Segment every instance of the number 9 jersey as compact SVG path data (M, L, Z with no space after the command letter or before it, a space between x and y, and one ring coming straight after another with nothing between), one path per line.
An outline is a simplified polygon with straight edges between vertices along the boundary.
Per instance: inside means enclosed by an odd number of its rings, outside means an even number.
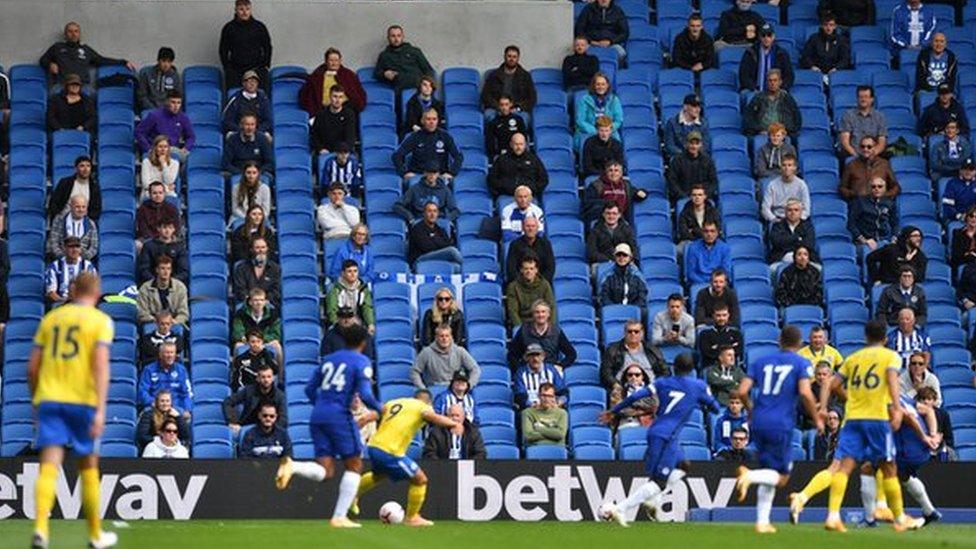
M889 417L888 406L891 402L886 373L890 370L901 371L902 359L896 352L884 347L873 346L862 349L850 355L841 365L838 372L846 382L847 399L844 418L845 422L858 419L887 421Z
M97 407L98 401L92 368L94 350L100 345L110 346L114 336L114 323L110 317L96 308L69 303L47 313L39 325L34 338L34 345L42 350L37 386L33 396L33 404L38 405L45 402L53 402Z

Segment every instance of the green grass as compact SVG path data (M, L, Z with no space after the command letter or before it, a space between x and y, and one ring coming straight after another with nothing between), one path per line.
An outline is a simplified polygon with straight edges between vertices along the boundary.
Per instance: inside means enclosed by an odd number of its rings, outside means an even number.
M845 535L824 532L819 525L779 525L779 534L760 537L753 533L751 524L658 524L639 522L624 530L616 525L591 522L569 523L544 522L536 523L497 522L471 523L444 521L426 529L382 525L376 521L365 521L361 530L333 530L323 521L199 521L184 522L166 521L129 523L128 527L116 527L109 521L105 527L119 533L120 547L141 549L208 548L244 549L253 547L265 549L316 548L390 549L403 548L439 549L526 548L641 548L650 546L681 549L750 547L796 549L830 549L861 548L906 549L976 547L976 526L938 525L916 532L896 534L888 527L866 530L853 530ZM51 548L82 547L85 531L84 521L53 521ZM27 547L32 529L30 521L0 521L0 547Z

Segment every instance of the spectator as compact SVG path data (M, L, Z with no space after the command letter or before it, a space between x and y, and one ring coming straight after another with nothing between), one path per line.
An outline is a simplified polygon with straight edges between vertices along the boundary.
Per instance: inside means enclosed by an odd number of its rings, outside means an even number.
M717 418L716 422L715 445L720 449L731 446L731 438L733 430L742 428L748 430L749 426L748 422L749 418L745 412L741 398L737 393L733 393L728 396L727 406Z
M281 271L279 265L270 259L268 254L269 248L267 241L260 237L254 237L251 242L251 252L249 261L243 261L235 265L233 271L233 297L236 302L244 302L252 288L260 288L264 290L268 299L272 305L277 307L280 303L280 289Z
M782 78L779 69L772 68L767 71L765 91L755 94L750 101L743 116L743 131L748 135L756 135L762 133L773 123L781 123L786 129L788 134L795 137L798 133L802 125L802 117L795 99L785 90L781 88Z
M273 125L273 114L270 100L264 90L259 89L260 79L257 72L253 70L246 70L241 80L241 87L228 101L222 112L221 130L228 134L237 130L244 115L249 114L255 117L257 131L268 136L272 133Z
M277 366L275 355L266 346L261 332L257 330L249 330L246 335L247 344L242 352L235 351L231 369L230 380L231 391L235 392L257 381L258 372L269 366L276 374Z
M793 262L784 269L779 278L775 293L777 306L788 307L794 305L811 305L822 306L823 300L824 286L820 270L810 263L810 250L806 245L800 244L795 249L793 253Z
M171 144L177 148L181 162L185 162L195 143L196 137L191 120L185 113L181 112L183 101L182 95L176 90L167 93L167 102L164 106L149 112L138 125L135 130L136 141L142 153L146 153L151 149L154 139L159 135L165 135Z
M808 219L803 219L803 205L799 200L791 199L786 202L784 218L770 226L768 241L770 250L767 258L774 272L779 267L778 262L793 263L793 252L797 246L802 245L806 247L810 253L810 260L815 263L819 260L816 251L816 238L814 224Z
M531 216L522 220L522 235L509 243L506 261L506 280L510 281L515 280L518 276L522 259L529 256L534 257L537 261L541 276L551 284L554 278L555 264L555 258L552 245L548 238L540 233L540 219Z
M155 393L155 397L151 406L141 411L135 431L135 443L142 450L158 436L165 422L174 421L176 426L178 438L189 442L191 433L189 424L184 416L173 407L172 394L168 389L161 389Z
M903 360L903 371L910 367L910 361L916 353L921 354L924 361L923 367L927 365L931 357L931 340L923 328L916 326L914 310L906 307L900 310L897 317L898 325L889 331L887 338L887 346L901 355Z
M440 176L451 179L458 173L462 166L463 156L449 133L438 127L439 116L437 110L429 109L423 113L422 124L422 129L408 135L393 154L392 159L398 173L406 180L413 178L416 174L425 170L434 161L439 167Z
M164 343L173 343L176 347L178 357L183 355L183 338L172 329L175 323L172 312L164 309L156 313L153 331L143 333L138 340L138 350L140 366L150 363L158 358L159 347Z
M839 70L846 70L851 68L851 50L849 38L837 29L837 16L831 12L826 12L820 18L820 25L818 31L807 39L803 47L800 59L800 68L809 69L827 75Z
M175 236L176 228L171 219L163 218L158 224L156 238L145 242L138 257L136 270L137 274L137 281L140 285L153 277L158 258L164 255L173 259L174 271L173 276L185 284L189 284L189 256L185 241L177 240Z
M157 53L157 64L144 67L138 72L138 84L136 90L137 106L139 110L150 110L160 108L165 106L169 92L182 90L182 82L178 69L174 66L175 56L174 50L169 47L161 47Z
M929 44L937 24L935 13L930 7L922 5L921 0L905 0L904 4L896 5L893 10L890 27L888 35L890 40L889 46L896 59L902 49L920 49Z
M967 135L970 130L968 118L962 104L954 98L953 89L947 84L940 84L938 88L938 94L936 100L925 108L919 120L917 132L925 138L943 132L947 123L951 121L957 122L960 132Z
M712 202L708 200L705 187L702 183L696 183L691 186L688 201L686 201L679 214L677 222L676 236L678 240L677 249L678 257L682 256L688 244L702 238L703 223L712 222L718 227L720 222L719 212Z
M624 325L624 333L622 338L608 346L602 357L600 372L601 382L606 389L613 390L622 387L625 382L623 378L624 373L627 369L636 365L640 368L651 382L656 378L670 375L669 369L664 357L658 348L646 342L646 334L643 323L637 319L630 319Z
M751 9L755 0L736 0L731 8L722 12L715 38L716 51L730 45L750 45L756 42L758 31L765 23L764 17Z
M739 91L752 91L761 92L763 82L769 88L769 79L765 78L772 69L776 69L780 72L782 89L787 90L791 88L794 80L794 76L789 52L776 43L775 30L772 24L766 22L759 29L759 40L743 52L738 71Z
M438 426L431 429L426 439L423 452L423 458L436 460L487 459L487 454L481 434L477 427L470 419L466 418L463 408L459 405L450 406L448 416L454 421L455 426L450 428Z
M318 152L319 155L325 155L335 150L341 143L348 144L355 144L358 140L358 118L354 109L350 106L346 107L346 97L344 88L336 84L330 88L328 104L322 107L315 116L309 134L310 148L313 153Z
M920 280L925 280L928 260L921 246L923 238L921 230L911 225L905 225L901 230L895 242L883 246L868 254L865 261L868 269L868 277L870 281L889 284L897 282L901 266L910 266Z
M736 351L731 347L725 346L718 349L718 362L707 369L705 373L706 380L713 396L724 406L729 406L730 395L737 393L740 381L745 377L745 372L736 364Z
M63 241L64 256L57 258L48 265L45 274L45 297L52 306L60 305L68 299L71 282L82 272L97 272L95 266L89 261L82 258L81 243L80 238L73 236L68 236Z
M728 286L728 272L721 267L712 271L709 281L709 286L701 289L696 296L695 321L696 325L710 324L714 323L714 313L719 306L724 306L729 313L729 323L735 326L740 325L741 319L739 302L736 291Z
M792 155L795 161L797 155L796 148L786 140L787 133L784 124L774 123L767 128L768 141L761 146L756 153L753 165L753 174L762 184L777 177L781 174L782 160L786 155Z
M624 242L616 246L614 250L614 265L601 283L598 298L599 304L604 307L614 304L627 305L634 305L639 306L642 318L646 317L647 294L648 290L642 274L633 261L632 252L630 246Z
M973 147L969 139L965 135L960 135L959 124L956 120L948 120L943 130L944 137L940 140L934 136L930 141L929 154L929 163L930 175L934 181L944 178L954 179L957 174L963 176L959 178L968 185L976 174L972 169L976 164L973 164ZM971 167L968 180L960 171L968 163ZM960 219L966 208L958 208L958 216ZM944 219L951 219L956 216L945 217L945 197L943 203ZM948 186L952 186L951 180Z
M575 127L574 144L577 151L581 150L584 143L587 138L597 133L595 124L598 117L607 115L613 122L613 130L612 134L615 139L620 140L620 130L623 120L623 112L621 100L612 92L609 77L602 72L598 72L592 77L588 93L579 94L575 103ZM613 1L611 0L596 0L600 1Z
M856 197L850 204L848 219L848 229L851 233L855 243L868 246L869 250L873 251L886 242L893 240L894 233L899 224L898 204L893 197L885 196L886 190L885 180L876 177L871 183L871 195Z
M263 289L256 287L249 291L246 303L235 311L232 318L232 325L231 338L234 343L234 352L238 353L250 343L248 334L255 331L261 335L261 348L270 347L273 351L275 356L280 357L282 353L281 336L282 324L278 312L268 303L266 293Z
M264 365L257 373L255 382L247 385L225 398L222 404L224 418L234 435L238 434L242 426L254 424L259 421L259 414L264 406L273 406L280 411L281 416L278 420L281 426L287 428L288 424L286 397L283 391L277 387L274 371L270 365Z
M255 459L286 459L291 457L293 452L292 442L288 431L284 426L277 423L278 417L278 407L273 404L263 404L258 415L259 419L255 427L249 430L241 437L241 441L237 451L237 457L244 459L248 458Z
M875 4L874 0L820 0L817 7L818 15L822 18L827 12L836 14L837 19L837 23L843 27L866 26L873 26L875 23Z
M136 71L136 65L124 59L115 59L102 56L89 46L81 43L81 30L79 24L73 21L66 24L64 28L64 41L55 43L40 57L40 66L46 70L53 78L59 79L63 85L66 81L68 76L73 75L79 76L84 84L90 83L90 71L92 67L97 67L113 65L125 65L129 70Z
M704 30L702 17L699 12L693 12L688 18L687 27L675 36L671 53L671 62L673 67L689 70L698 73L707 69L718 68L718 61L714 46L714 41L711 35Z
M540 300L547 304L555 317L555 300L551 284L539 275L538 260L533 256L526 255L520 263L520 275L509 283L506 290L508 326L513 327L532 319L532 311L536 302Z
M602 174L606 164L610 159L625 164L623 147L619 141L613 137L612 120L607 116L599 116L596 121L597 134L587 138L583 145L582 158L582 173L585 177Z
M710 281L714 270L720 268L727 272L731 272L731 250L728 244L719 239L718 225L705 221L702 226L702 239L694 241L686 247L684 252L685 278L691 284L702 284Z
M49 98L46 117L48 131L52 132L60 130L73 130L84 131L92 134L95 129L96 117L95 103L92 98L82 92L82 80L77 74L69 74L64 79L64 86L62 90Z
M515 330L510 341L507 359L510 364L517 364L531 345L535 344L540 346L545 354L545 363L553 365L560 373L575 363L577 353L573 345L555 320L552 308L550 304L540 299L534 302L531 307L532 318L522 323L519 328Z
M139 288L137 300L138 316L139 322L153 322L156 313L162 310L170 311L173 315L175 323L187 328L189 320L189 304L187 287L183 282L172 277L173 271L173 260L165 254L156 259L155 270L156 275L154 279L146 281Z
M76 195L69 201L70 211L56 218L51 225L48 235L46 248L48 257L59 257L66 254L62 244L67 236L78 237L81 243L83 259L92 260L98 255L99 235L97 227L87 214L88 203L86 198L82 195Z
M520 413L523 438L526 446L543 445L550 445L565 446L568 427L568 413L557 404L555 387L550 383L544 383L538 388L539 404L525 409ZM607 2L610 0L597 0L601 2Z
M593 222L601 216L606 201L614 201L618 206L622 216L627 216L631 205L637 201L643 201L648 195L644 189L634 187L629 180L624 177L622 164L613 160L606 161L603 175L586 186L584 191L582 208L583 210L583 222Z
M599 58L592 54L588 53L589 43L585 35L577 34L573 42L573 53L565 57L562 64L563 86L568 91L574 91L584 89L590 82L593 76L600 70L599 63Z
M967 209L964 221L965 225L952 231L951 240L952 246L950 258L950 264L955 268L975 262L976 262L976 203Z
M329 92L333 85L340 85L345 92L346 99L355 112L361 112L366 108L367 94L355 72L342 64L342 54L338 49L331 47L324 52L324 63L320 65L309 75L299 92L299 102L303 109L307 112L309 117L313 117L324 107L328 106L330 98Z
M936 32L933 36L931 46L923 48L916 59L915 84L915 91L934 91L942 85L948 85L950 90L956 88L957 71L956 54L947 48L947 36L941 32Z
M915 273L910 266L903 266L900 271L899 282L889 285L882 293L878 301L876 318L887 321L889 326L897 325L900 312L903 308L909 308L914 312L917 325L924 325L927 318L927 305L924 287L916 283Z
M858 85L857 90L857 106L844 112L838 127L838 141L843 153L856 158L872 158L865 156L863 146L860 156L855 148L855 144L862 144L865 139L870 137L874 143L872 145L872 154L876 155L885 149L887 142L887 123L885 115L874 107L875 99L873 87L866 85Z
M259 205L267 212L271 212L271 194L270 187L261 179L261 169L256 162L248 161L243 165L240 178L231 188L231 223L243 220L252 206Z
M735 352L737 364L741 359L741 355L744 351L743 338L738 328L729 324L729 308L720 302L714 306L713 317L713 324L707 326L698 333L697 341L700 360L702 367L706 368L717 363L720 349L727 346L732 348Z
M541 196L548 184L549 180L545 166L538 156L527 147L525 134L517 133L511 136L508 150L496 158L489 171L487 180L489 190L495 198L501 195L513 196L517 188L523 186L528 187L532 195Z
M359 264L350 259L345 261L342 265L342 274L330 288L326 298L326 314L329 325L337 322L339 308L346 307L352 309L354 313L371 335L375 333L375 312L372 294L368 285L365 281L359 278Z
M900 185L888 161L877 154L884 149L879 146L882 141L872 136L866 135L859 140L860 148L860 154L849 162L844 169L838 191L842 198L850 203L855 197L865 197L871 194L871 185L874 179L879 178L884 180L886 184L885 196L890 197L897 196L900 192Z
M338 143L332 154L325 156L323 168L320 175L320 184L328 185L336 181L343 183L347 188L347 193L362 197L364 193L362 172L359 159L352 153L349 145L345 143Z
M417 223L424 215L425 206L429 203L436 204L446 219L450 222L454 222L460 214L452 191L446 181L440 177L438 164L430 161L424 169L422 178L416 183L410 186L395 204L393 210L408 223Z
M528 186L522 185L515 189L513 200L502 208L500 214L501 230L504 241L512 241L523 235L522 224L523 220L528 217L536 217L539 221L539 232L544 234L543 210L533 202L533 192Z
M585 36L589 41L590 45L599 47L614 48L619 62L626 57L625 45L629 37L629 25L625 12L612 0L597 0L586 5L576 20L574 30L575 36Z
M510 95L502 94L498 101L495 117L487 122L485 126L485 134L486 148L489 158L494 159L507 152L511 143L511 139L517 134L527 135L526 123L522 116L514 111L514 104Z
M270 82L268 70L271 64L272 46L269 33L265 25L252 17L251 0L235 0L235 18L224 25L221 32L218 52L223 69L225 82L232 83L240 82L247 71L254 71L266 90Z
M935 394L935 407L942 407L941 389L939 377L928 369L929 355L925 352L915 352L910 354L907 368L903 367L900 377L900 389L902 394L910 398L918 398L918 393L923 387L931 389Z
M830 372L839 367L843 361L843 357L835 348L828 344L828 339L826 330L820 326L816 326L811 328L808 340L809 344L798 351L798 353L801 357L806 358L814 365L825 361L830 367Z
M618 430L633 427L648 427L652 422L652 415L658 404L656 396L651 396L637 401L629 408L623 412L622 416L618 419L616 427ZM615 406L623 400L650 383L650 377L635 363L627 367L622 376L623 386L616 386L611 390L609 400L611 408Z
M841 411L837 408L830 408L827 412L824 434L815 434L813 454L815 460L820 461L829 461L833 460L839 438L841 422Z
M337 322L330 327L323 338L320 349L320 356L325 356L332 353L347 347L346 338L346 333L349 327L362 324L351 307L339 307L337 314ZM367 331L365 342L365 347L363 354L371 358L375 358L375 350L372 336Z
M468 375L470 386L476 386L480 377L480 367L477 362L465 349L454 343L450 325L441 325L435 329L435 337L433 342L422 349L415 359L410 373L411 381L416 388L423 388L450 383L455 372L462 369Z
M746 463L755 460L756 456L756 451L748 447L749 439L749 432L744 428L740 427L733 430L730 438L731 442L731 446L722 449L716 453L715 458L719 461Z
M346 187L340 182L333 182L330 188L327 202L319 205L316 211L316 219L324 240L348 239L354 227L360 224L360 212L355 206L345 203Z
M163 183L157 181L150 184L149 191L149 198L138 207L135 218L136 226L136 251L140 252L144 241L150 240L159 236L158 231L161 223L167 222L173 225L175 230L181 226L179 209L171 203L166 200L165 187Z
M190 419L193 406L193 391L187 371L183 364L177 361L176 344L164 343L160 345L157 360L144 367L140 375L138 386L138 403L139 408L145 409L153 406L157 394L162 390L167 390L171 395L173 409L186 420Z
M487 75L482 86L481 97L482 108L489 111L495 107L503 93L511 97L516 112L522 112L531 113L536 103L536 89L531 74L520 65L520 49L514 45L510 45L505 48L503 63Z
M334 280L341 276L343 262L350 259L357 263L359 270L359 277L368 283L373 283L377 281L377 276L374 270L375 259L369 241L369 228L361 223L354 226L349 238L336 252L332 259L327 273L328 277Z
M257 117L249 112L245 112L240 118L239 131L230 133L224 140L222 170L232 175L240 175L248 163L254 163L264 172L274 172L275 164L274 153L270 138L264 132L258 133Z
M420 343L423 348L433 342L436 327L447 324L451 329L453 339L459 346L467 347L467 339L465 317L451 289L445 286L441 288L436 292L432 306L424 312L420 332Z
M652 335L651 340L652 344L659 347L664 346L682 346L694 349L696 335L694 318L685 310L683 295L675 293L668 297L666 308L655 314L652 323Z
M552 365L545 362L545 352L541 345L533 343L526 348L521 364L516 370L514 378L514 397L517 408L522 409L538 405L540 401L538 392L540 386L544 383L552 384L555 388L557 397L564 397L569 393L562 376L558 369Z
M157 135L153 141L151 150L144 155L140 169L140 177L142 189L141 200L149 199L149 188L152 183L158 181L163 183L165 187L165 193L167 197L178 198L176 183L179 178L180 166L180 161L171 156L171 148L168 138L164 135Z
M937 422L937 433L942 435L942 442L939 447L932 453L940 461L949 461L955 459L955 449L954 434L950 415L944 408L935 406L940 397L938 393L930 387L923 387L917 389L916 398L916 404L922 404L931 408L935 414Z
M800 218L808 218L811 205L809 190L804 180L796 176L797 166L796 156L787 154L781 158L780 176L771 180L764 191L761 207L761 214L768 223L774 223L785 219L785 208L790 199L799 200L804 207Z
M698 132L701 137L700 141L704 152L710 151L710 135L707 121L704 117L699 97L694 93L685 95L681 110L666 121L663 130L665 152L672 159L681 155L685 152L689 133Z
M234 230L231 236L231 263L233 264L249 258L251 241L258 237L265 239L273 256L277 246L276 233L267 220L264 208L258 204L253 204L248 208L246 217L241 225Z
M465 370L459 369L453 373L450 384L446 390L440 393L433 402L433 407L437 413L448 414L450 410L453 406L461 406L463 417L472 422L478 423L477 417L476 402L474 398L471 394L471 385L469 381L468 374Z
M463 263L463 257L455 245L452 237L438 222L440 211L439 206L433 202L428 202L424 207L424 215L422 219L410 226L407 237L408 243L408 262L414 264L420 260L432 260L447 261L459 264Z
M88 213L91 218L97 220L100 214L102 206L100 188L96 175L92 171L92 162L90 157L83 155L76 158L74 162L75 173L60 179L51 193L47 206L47 221L52 221L58 216L68 212L70 208L69 203L70 198L77 195L81 195L88 199Z
M615 251L620 244L626 244L629 250L638 250L635 231L627 221L621 218L619 206L615 203L608 201L604 206L601 219L592 226L586 241L587 258L593 269L594 275L599 265L613 260Z
M404 135L421 129L423 113L432 109L439 114L439 125L440 129L446 129L446 110L443 102L436 98L434 94L437 88L436 79L429 75L425 75L420 78L417 90L410 98L406 105L402 130Z
M387 82L394 86L398 92L410 88L417 88L420 77L434 75L433 69L422 51L408 42L404 42L404 32L402 27L398 25L393 25L387 28L388 45L380 54L376 62L374 72L374 78L382 82Z

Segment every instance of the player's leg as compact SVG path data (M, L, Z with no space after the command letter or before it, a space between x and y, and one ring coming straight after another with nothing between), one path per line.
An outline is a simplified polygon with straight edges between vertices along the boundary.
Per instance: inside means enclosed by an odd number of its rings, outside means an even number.
M421 517L420 512L426 497L428 483L428 479L423 470L418 467L410 460L415 470L414 474L409 480L407 508L404 523L409 526L432 526L433 522Z
M918 469L925 463L913 464L899 462L897 462L899 478L904 492L908 492L920 506L923 512L924 525L936 522L941 519L941 513L935 508L930 499L925 486L921 479L917 475Z
M362 460L357 449L356 454L344 459L345 469L339 485L339 491L335 508L332 519L333 524L338 522L346 526L353 524L348 518L348 514L357 493L361 478L362 464Z
M876 527L876 504L878 497L878 486L875 469L871 463L865 461L860 468L860 492L864 514L864 524L869 527ZM881 473L879 469L877 473Z
M680 482L685 473L682 467L687 468L687 463L674 447L665 439L651 437L648 441L648 448L645 454L644 468L651 478L648 482L634 490L621 502L611 508L611 516L619 525L628 527L628 516L639 506L644 505L652 517L656 518L661 496L666 489L674 483ZM659 486L657 481L665 481L664 491Z
M113 532L103 532L101 526L100 485L98 457L95 453L79 458L79 472L82 488L82 506L88 527L89 539L89 547L93 549L101 549L114 546L117 542L117 535Z
M857 466L857 462L854 458L845 456L841 460L840 466L837 472L832 475L828 503L828 515L825 524L825 529L834 531L846 532L840 514L840 510L843 499L846 492L849 477Z
M276 485L278 489L283 490L288 486L293 475L308 479L314 482L322 482L332 476L335 470L333 455L335 455L333 441L328 428L322 424L315 423L309 425L310 432L316 457L315 461L295 461L286 456L282 458L276 474Z
M879 521L892 522L894 518L887 502L887 497L884 490L876 490L877 494L875 505L874 519ZM880 469L877 469L875 473L875 486L883 486L883 474Z
M58 470L63 460L65 450L60 446L47 446L42 449L40 454L39 475L35 484L35 526L32 547L38 549L46 547L50 538L49 525L50 515L55 503L56 493L56 485Z
M794 524L798 524L800 515L807 502L813 497L823 491L829 489L833 474L840 468L840 461L834 458L827 469L822 470L815 474L800 492L791 493L789 497L790 501L790 521Z
M792 468L792 432L758 430L754 430L753 437L759 450L760 469L750 470L744 467L739 467L739 495L740 501L744 500L749 484L757 484L757 509L756 532L761 533L775 533L776 529L770 523L771 510L777 486L785 486Z

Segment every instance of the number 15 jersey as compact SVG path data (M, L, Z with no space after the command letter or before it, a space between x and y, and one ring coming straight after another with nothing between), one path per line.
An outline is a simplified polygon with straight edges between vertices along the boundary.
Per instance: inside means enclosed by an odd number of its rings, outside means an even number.
M800 380L811 378L810 361L796 353L785 351L781 351L755 359L749 366L748 377L754 381L754 406L750 425L754 429L766 429L792 431L796 422L796 412L799 393L798 387Z
M858 419L887 421L889 419L888 406L891 402L886 373L890 370L900 371L902 364L901 357L894 351L881 346L864 347L849 356L837 371L846 381L847 400L845 410L845 421Z
M34 345L42 351L37 387L33 396L33 404L37 405L43 402L53 402L84 405L95 407L99 404L92 369L92 362L95 349L100 345L111 346L114 335L114 323L110 317L96 308L70 303L48 312L39 325L34 338Z

